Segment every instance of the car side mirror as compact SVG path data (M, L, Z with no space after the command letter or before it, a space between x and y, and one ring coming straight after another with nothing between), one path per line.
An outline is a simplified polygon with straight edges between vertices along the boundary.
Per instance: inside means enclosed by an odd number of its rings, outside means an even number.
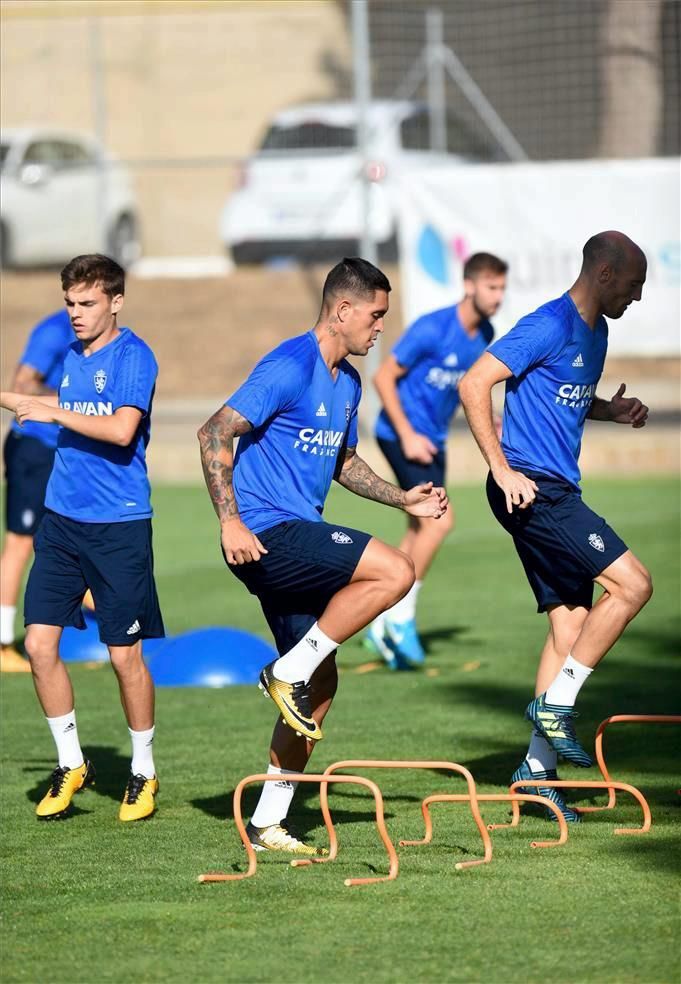
M27 186L38 186L47 183L52 177L54 172L52 166L48 164L29 163L23 166L20 173L20 179L23 184Z

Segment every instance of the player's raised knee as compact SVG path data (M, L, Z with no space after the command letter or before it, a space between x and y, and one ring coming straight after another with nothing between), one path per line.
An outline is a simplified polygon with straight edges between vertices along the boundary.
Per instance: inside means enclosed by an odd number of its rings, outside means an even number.
M414 564L411 558L400 551L395 549L391 553L389 564L385 572L385 579L390 585L396 601L405 596L414 583L415 577L415 571Z
M645 606L652 596L653 592L653 586L651 574L643 565L639 563L637 571L629 588L633 602L639 610Z

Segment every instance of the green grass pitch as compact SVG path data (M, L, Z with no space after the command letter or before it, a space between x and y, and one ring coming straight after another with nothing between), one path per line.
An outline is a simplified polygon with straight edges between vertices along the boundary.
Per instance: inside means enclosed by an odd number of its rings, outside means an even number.
M127 733L112 672L73 667L81 741L98 768L98 785L77 798L69 820L38 824L32 812L54 763L52 742L27 677L2 677L2 980L9 981L297 981L678 982L680 788L678 727L626 725L607 733L608 758L614 777L639 785L651 804L654 828L644 837L613 836L615 826L636 823L641 812L622 794L616 812L590 814L561 849L532 850L529 841L556 832L542 817L527 815L518 829L493 832L494 858L491 865L457 873L454 863L479 855L479 837L464 805L434 807L435 841L429 846L400 849L400 875L393 884L345 888L343 878L387 872L386 855L377 839L370 796L358 788L337 786L330 796L341 848L334 864L294 870L281 858L260 856L256 878L240 883L199 885L195 876L207 870L243 870L245 856L230 818L232 789L243 775L264 770L274 708L254 688L162 689L158 692L156 757L161 783L158 814L149 822L123 826L115 819L130 760ZM343 757L452 759L470 766L482 790L500 792L523 755L529 732L523 717L545 631L509 539L497 526L478 487L452 489L458 522L423 588L418 619L428 650L427 673L357 672L370 658L356 638L341 648L339 696L313 760L316 771ZM656 594L586 686L580 698L579 735L588 740L600 720L613 713L679 713L679 487L671 478L586 482L585 499L606 517L653 572ZM157 580L169 633L202 625L229 624L269 637L256 603L221 564L215 518L202 488L155 488ZM374 773L386 799L387 822L393 841L421 835L420 799L435 791L464 791L460 781L437 773ZM402 515L335 490L326 515L397 543L403 527ZM310 838L324 839L316 787L305 786L297 794L291 818ZM482 811L491 822L506 817L505 805L489 804ZM562 776L583 778L585 772L566 767ZM257 790L245 802L251 810Z

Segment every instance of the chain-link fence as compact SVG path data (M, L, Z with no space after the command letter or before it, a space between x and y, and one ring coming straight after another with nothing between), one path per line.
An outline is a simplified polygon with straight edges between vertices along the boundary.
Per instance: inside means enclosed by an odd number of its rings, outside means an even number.
M41 3L16 1L4 3L2 41L3 127L73 128L94 133L131 173L144 255L158 256L224 255L227 244L275 241L275 255L304 242L315 256L321 239L352 240L353 199L345 194L356 175L357 160L352 157L357 122L350 111L342 118L316 111L298 119L275 119L275 113L302 103L332 103L353 98L351 4L347 2L154 2ZM444 0L437 3L371 0L369 10L371 79L375 99L407 101L407 110L376 118L373 125L379 136L392 129L390 139L376 147L373 212L386 248L395 242L380 184L391 169L391 155L447 153L472 160L529 159L534 160L675 155L681 150L679 81L681 4L676 0ZM2 176L16 181L30 212L55 177L88 167L53 155L47 168L26 170L36 160L10 158L16 171ZM263 206L245 198L241 219L255 228L238 233L222 215L228 197L261 181ZM3 194L3 252L8 263L26 224L10 213L11 193ZM100 220L107 215L106 247L124 211L104 208L101 182L93 200ZM304 217L320 186L313 226ZM282 174L287 152L297 159L292 173ZM268 251L244 250L241 258L262 259ZM249 158L261 146L265 153Z

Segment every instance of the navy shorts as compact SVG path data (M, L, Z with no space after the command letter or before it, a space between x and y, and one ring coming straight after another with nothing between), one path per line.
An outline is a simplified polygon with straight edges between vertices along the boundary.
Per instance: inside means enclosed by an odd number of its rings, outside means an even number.
M432 481L435 487L444 487L446 472L446 455L444 450L438 451L430 464L423 464L409 460L405 457L399 442L377 438L378 445L392 468L400 487L405 490L409 490L415 486Z
M85 628L80 602L89 587L94 599L100 640L110 646L129 646L141 639L165 636L153 574L152 530L150 519L111 523L82 523L47 510L34 540L35 558L27 583L24 602L24 625L37 624Z
M4 444L5 475L7 484L6 493L6 530L16 534L33 536L43 515L46 488L52 469L55 453L55 449L46 445L35 437L25 436L14 430L10 430Z
M593 601L593 579L627 551L627 546L603 519L584 503L579 492L566 482L524 471L523 473L534 480L539 490L533 504L523 511L515 507L511 514L507 513L505 496L490 474L487 480L488 501L498 521L511 535L538 604L538 612L544 612L549 605L560 604L591 608Z
M322 613L333 596L350 582L371 535L354 529L324 522L294 520L279 524L257 534L260 541L269 552L257 561L239 565L228 565L230 569L258 599L274 637L280 656L287 652L301 639Z

